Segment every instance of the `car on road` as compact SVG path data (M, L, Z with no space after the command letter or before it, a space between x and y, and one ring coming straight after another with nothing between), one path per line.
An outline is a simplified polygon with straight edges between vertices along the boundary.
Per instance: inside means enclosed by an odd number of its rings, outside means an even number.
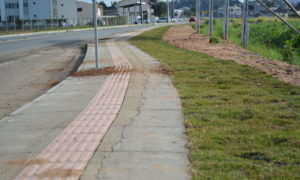
M168 21L168 19L166 18L161 18L155 22L160 23L167 23ZM170 23L170 20L169 21Z
M142 22L141 23L141 18L137 19L135 22L134 20L134 24L141 24ZM143 19L143 23L146 23L147 24L151 22L149 19Z
M189 22L195 22L196 21L196 17L192 16L189 18Z

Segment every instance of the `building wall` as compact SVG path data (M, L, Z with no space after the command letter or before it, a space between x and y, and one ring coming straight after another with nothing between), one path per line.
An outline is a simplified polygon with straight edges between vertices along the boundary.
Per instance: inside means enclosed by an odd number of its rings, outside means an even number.
M78 24L81 25L88 25L86 24L92 23L93 11L93 7L91 3L81 2L83 1L77 1L77 14Z
M57 18L62 19L62 18L67 19L69 25L70 24L77 24L77 15L76 0L0 0L0 13L1 21L5 21L6 17L11 19L11 18L15 17L17 19L23 19L27 20L32 19L53 19ZM11 3L18 4L18 5L12 8L5 8L7 7L7 3Z
M134 6L136 7L125 8L119 7L122 6L139 2L141 1L137 0L123 0L118 2L118 14L119 16L123 16L127 17L127 19L128 23L132 23L139 18L140 18L140 6L138 5ZM151 19L152 11L150 5L147 0L142 0L142 7L143 17L147 16L148 19Z
M83 2L81 1L77 1L77 14L78 24L81 25L85 25L89 24L93 22L93 4L91 3ZM98 6L97 11L97 16L98 18L102 16L103 16L103 8L102 6Z
M65 19L66 19L68 24L77 24L77 11L76 0L57 0L57 14L58 18Z
M28 0L29 15L28 18L31 19L50 19L52 16L52 4L51 0Z

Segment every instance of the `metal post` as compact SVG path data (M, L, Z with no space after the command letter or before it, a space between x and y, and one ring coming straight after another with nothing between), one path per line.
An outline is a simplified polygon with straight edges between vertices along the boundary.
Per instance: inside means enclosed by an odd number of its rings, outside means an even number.
M50 28L52 32L52 26L53 20L52 22L52 18L51 16L50 23Z
M30 21L30 30L32 31L33 30L33 26L31 18L29 21Z
M228 40L228 26L229 10L229 0L225 0L224 13L224 25L223 38L224 40Z
M167 0L167 23L169 23L169 1Z
M248 0L244 0L243 13L242 29L241 41L241 45L245 48L247 47L247 43L248 43L247 41L248 37L247 39L248 35L247 36L248 28L248 21L247 23L248 15Z
M14 30L16 33L16 20L14 16Z
M284 23L291 29L295 32L299 34L300 36L300 31L299 31L294 27L290 24L284 19L271 9L265 4L260 0L255 0L258 2L265 8L270 11L270 12Z
M8 27L7 16L6 18L6 30L8 33L9 27Z
M39 19L37 19L37 26L39 32Z
M100 68L99 67L98 56L98 38L97 23L97 13L96 0L93 0L93 10L94 26L94 34L95 38L94 36L95 40L95 55L96 69Z
M136 16L136 4L134 7L134 21L138 20L137 19Z
M56 17L56 26L58 30L59 28L59 26L58 17Z
M140 0L140 14L141 20L141 24L143 24L143 16L142 5L142 1Z
M209 34L210 38L212 38L213 28L213 0L209 0Z
M284 0L284 1L292 10L299 18L300 16L300 15L293 5L287 0Z
M173 18L174 20L174 0L172 0L172 8L171 21L171 23Z
M47 21L48 20L44 19L45 26L44 27L45 31L47 28Z
M200 0L196 0L196 31L199 35L200 31Z
M24 31L24 19L22 19L22 31Z
M128 23L126 24L131 24L130 17L130 8L129 7L127 8L128 14L127 19Z

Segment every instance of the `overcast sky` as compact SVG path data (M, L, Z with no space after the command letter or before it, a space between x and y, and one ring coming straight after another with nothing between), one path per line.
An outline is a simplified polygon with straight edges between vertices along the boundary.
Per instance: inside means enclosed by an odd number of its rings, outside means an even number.
M102 1L103 1L107 4L106 5L110 6L111 5L111 1L118 1L120 0L101 0ZM92 0L79 0L81 1L88 2L92 3ZM100 0L96 0L98 1L96 2L100 2L101 1Z

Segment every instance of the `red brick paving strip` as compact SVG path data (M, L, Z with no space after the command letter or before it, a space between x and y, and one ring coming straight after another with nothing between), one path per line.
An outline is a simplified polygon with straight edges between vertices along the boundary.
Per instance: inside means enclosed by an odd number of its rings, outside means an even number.
M83 111L77 116L75 120L66 127L59 136L54 139L36 158L46 160L46 163L42 164L37 164L28 166L17 176L16 180L57 179L57 180L61 179L74 180L78 179L96 150L105 134L116 117L121 107L128 85L131 73L133 67L120 50L112 41L106 43L110 51L114 65L117 71L109 76L105 81L94 97ZM60 169L63 173L58 173Z

